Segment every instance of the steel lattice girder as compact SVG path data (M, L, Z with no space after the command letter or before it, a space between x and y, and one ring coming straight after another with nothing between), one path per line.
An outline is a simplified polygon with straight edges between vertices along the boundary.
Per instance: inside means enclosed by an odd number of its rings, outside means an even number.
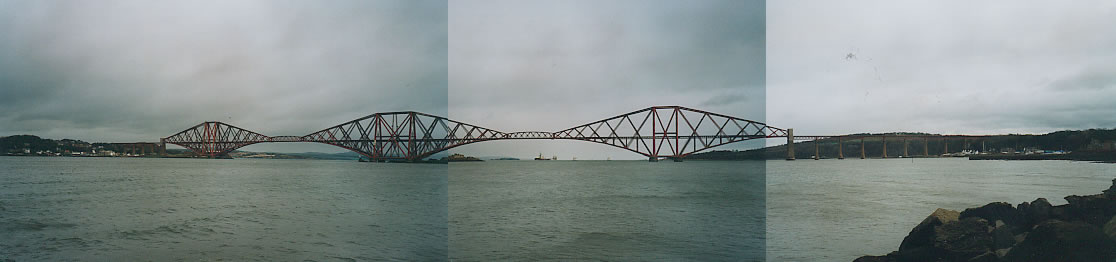
M490 140L529 139L563 139L589 141L621 148L650 157L683 157L710 148L730 143L759 138L786 137L787 131L754 121L678 106L656 106L555 132L542 132L536 131L506 133L437 116L412 111L377 113L321 130L301 137L285 136L270 137L219 122L206 122L166 138L166 142L189 148L200 155L215 156L226 154L237 148L261 142L316 142L342 147L374 160L397 160L416 161L458 146Z
M621 148L650 157L683 157L710 148L730 143L754 139L786 136L785 130L768 126L764 123L678 106L658 106L644 109L556 132L554 136L558 139L575 139L605 144Z
M270 137L234 126L219 122L204 122L164 139L165 142L178 145L183 147L189 149L199 155L212 157L224 155L238 148L252 144L271 141Z

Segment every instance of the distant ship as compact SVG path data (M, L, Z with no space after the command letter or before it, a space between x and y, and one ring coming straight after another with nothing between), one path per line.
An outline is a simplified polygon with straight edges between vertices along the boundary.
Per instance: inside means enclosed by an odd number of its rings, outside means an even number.
M542 154L540 153L538 157L534 158L534 160L556 160L557 158L555 155L554 157L549 159L547 158L543 158Z

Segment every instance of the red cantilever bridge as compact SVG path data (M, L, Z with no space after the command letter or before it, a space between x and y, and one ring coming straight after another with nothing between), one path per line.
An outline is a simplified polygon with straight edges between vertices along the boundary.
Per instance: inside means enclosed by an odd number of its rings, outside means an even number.
M484 141L522 139L555 139L578 140L604 144L624 149L646 156L653 161L663 158L681 159L694 153L725 144L760 138L787 137L787 130L769 126L763 123L679 106L655 106L555 132L503 132L424 113L410 111L377 113L331 127L303 136L269 136L220 122L205 122L163 139L162 142L182 146L201 156L216 157L223 156L238 148L258 143L281 142L314 142L338 146L358 153L374 161L416 161L455 147Z

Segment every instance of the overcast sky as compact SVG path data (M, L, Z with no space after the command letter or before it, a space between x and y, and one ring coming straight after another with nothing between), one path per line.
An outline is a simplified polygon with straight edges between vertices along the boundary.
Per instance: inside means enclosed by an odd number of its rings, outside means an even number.
M1116 127L1116 1L770 1L767 7L767 118L772 125L795 128L796 134L840 134L862 132L914 131L957 134L1044 133L1057 130Z
M269 135L301 135L376 112L412 109L503 131L555 131L655 105L682 105L770 123L776 127L795 128L798 135L906 131L959 134L1044 133L1061 129L1116 128L1116 2L1108 1L929 1L896 3L889 1L743 1L288 1L0 1L0 135L26 134L107 142L155 141L205 120L220 120ZM639 158L632 153L598 144L570 141L510 141L481 143L454 149L467 154L530 157L540 153L578 158ZM257 151L340 151L321 144L258 145L246 149Z
M0 135L33 134L45 137L114 142L154 141L207 120L222 121L268 135L303 135L379 111L410 110L446 115L446 1L131 1L0 1L0 113ZM338 150L327 145L301 145L253 145L249 150L291 149Z
M642 1L449 1L449 48L450 118L503 131L557 131L657 105L679 105L762 121L764 116L764 9L762 1ZM540 153L548 157L591 159L640 159L644 157L621 149L588 142L531 140L480 143L453 150L479 156L533 157Z

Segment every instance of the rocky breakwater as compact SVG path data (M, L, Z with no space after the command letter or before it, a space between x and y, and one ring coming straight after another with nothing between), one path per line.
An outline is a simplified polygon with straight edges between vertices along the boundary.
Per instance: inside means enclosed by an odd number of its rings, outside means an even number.
M938 209L916 226L901 243L898 250L883 256L866 256L858 258L853 262L962 261L1116 261L1116 178L1112 186L1101 194L1094 195L1065 197L1069 204L1054 206L1043 198L1013 206L1005 202L992 203L976 208L970 208L960 212L943 209Z

